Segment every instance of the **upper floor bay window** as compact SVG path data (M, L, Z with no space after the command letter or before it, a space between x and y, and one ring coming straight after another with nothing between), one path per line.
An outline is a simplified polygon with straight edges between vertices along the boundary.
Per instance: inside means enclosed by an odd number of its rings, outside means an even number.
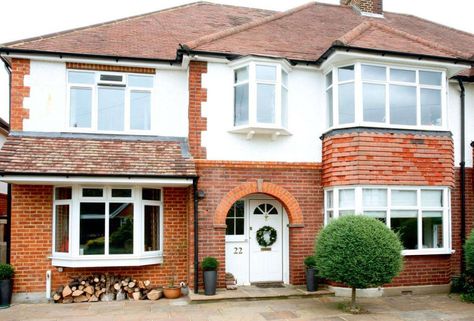
M162 198L160 189L131 187L73 186L71 187L56 187L54 191L54 200L53 265L66 266L119 266L153 264L161 262L162 248Z
M363 63L357 63L352 65L333 68L326 76L326 89L327 119L328 127L355 125L380 126L406 128L431 129L441 129L446 126L445 107L445 73L441 71L416 69L388 66L375 65Z
M450 219L449 192L448 188L432 187L400 187L359 186L355 187L342 187L325 190L325 220L326 224L335 218L346 215L366 215L380 220L399 235L405 249L403 254L450 254Z
M243 67L239 67L234 70L234 126L239 127L288 128L288 73L286 69L279 64L258 62L251 62Z
M147 131L151 129L151 116L152 94L154 83L154 76L149 75L86 71L69 70L68 74L69 102L69 127L102 131L120 132L125 131Z

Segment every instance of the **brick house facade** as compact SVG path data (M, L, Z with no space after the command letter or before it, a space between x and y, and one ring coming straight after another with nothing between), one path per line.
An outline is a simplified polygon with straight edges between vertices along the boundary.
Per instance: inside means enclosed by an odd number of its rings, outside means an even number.
M402 273L386 286L400 292L407 287L429 286L434 291L445 290L452 278L461 272L462 240L473 226L473 159L468 141L474 140L472 69L474 36L413 17L382 11L382 1L342 1L340 6L312 3L284 12L196 3L59 35L3 45L0 52L11 72L11 132L0 152L1 179L11 185L10 223L10 262L16 267L15 294L44 292L46 270L52 272L53 288L65 283L72 275L102 273L125 274L163 287L172 278L189 283L195 291L203 285L198 262L208 255L218 258L218 287L225 287L225 272L233 273L240 286L264 281L299 285L304 283L304 257L313 254L316 234L331 220L346 214L366 214L380 219L403 236L405 265ZM257 245L255 231L268 224L276 229L277 239L269 249ZM161 23L179 27L180 42L162 30ZM125 241L114 241L127 225L133 230ZM465 107L463 111L458 81L465 85ZM110 41L97 43L97 33L109 34ZM185 22L191 17L200 26L197 30ZM465 126L459 126L462 113L466 116ZM87 45L70 47L76 41ZM463 194L466 207L460 208Z

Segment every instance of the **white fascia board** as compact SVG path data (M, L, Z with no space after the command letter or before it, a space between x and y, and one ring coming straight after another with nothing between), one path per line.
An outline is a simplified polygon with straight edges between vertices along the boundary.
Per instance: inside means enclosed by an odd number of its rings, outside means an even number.
M51 185L56 184L106 184L129 185L151 185L167 187L185 187L193 184L193 180L189 178L175 178L131 177L117 177L103 176L99 177L89 176L50 176L36 175L38 176L30 175L0 175L0 181L15 184L31 184L35 185L43 184L47 184Z
M358 61L370 63L380 63L397 64L403 66L407 66L424 67L446 69L448 77L451 77L466 69L471 68L469 64L456 63L437 61L430 59L420 59L422 60L411 58L397 57L390 55L383 56L375 54L368 54L356 52L336 50L321 66L325 74L334 65L354 62Z
M239 67L247 64L250 62L274 63L278 63L282 65L287 71L291 71L293 67L286 59L278 58L267 57L255 56L250 55L232 61L228 64L230 67L235 69Z
M186 55L183 56L183 60L185 56L186 57L190 60L195 61L209 62L218 63L227 63L230 61L226 58L222 58L203 55L197 54L191 54L190 56Z

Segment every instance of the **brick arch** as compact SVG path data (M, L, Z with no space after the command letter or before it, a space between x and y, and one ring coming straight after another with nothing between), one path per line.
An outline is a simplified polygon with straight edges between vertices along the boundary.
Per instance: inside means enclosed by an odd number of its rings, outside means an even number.
M266 194L275 198L280 201L285 208L288 216L289 222L292 225L303 225L303 218L302 211L296 199L292 194L282 187L272 183L264 182L260 182L251 182L240 185L229 191L217 206L214 218L214 226L225 226L225 221L229 210L236 201L250 194L259 193Z

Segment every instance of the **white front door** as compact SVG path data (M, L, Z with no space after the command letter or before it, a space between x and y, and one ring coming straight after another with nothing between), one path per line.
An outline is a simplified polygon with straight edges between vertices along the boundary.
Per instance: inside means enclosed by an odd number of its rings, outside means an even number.
M283 209L281 204L277 200L263 199L259 200L255 199L250 199L249 204L249 251L250 257L249 276L250 282L283 282L283 232ZM271 246L263 247L257 242L256 232L264 226L269 226L276 230L276 241Z

